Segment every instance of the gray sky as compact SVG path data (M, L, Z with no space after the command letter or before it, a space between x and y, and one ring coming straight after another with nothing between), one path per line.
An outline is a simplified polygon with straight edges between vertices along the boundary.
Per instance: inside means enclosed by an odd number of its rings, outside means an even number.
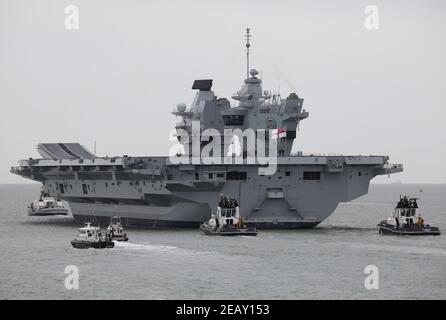
M264 89L279 89L283 96L294 90L306 100L304 106L310 113L310 117L302 122L298 137L299 149L305 152L390 155L392 162L405 164L404 174L375 178L374 182L401 181L407 183L446 183L446 122L446 1L420 1L313 1L211 1L91 1L46 1L0 0L0 183L20 183L26 181L9 173L9 168L17 164L17 160L38 156L35 146L40 142L79 142L92 149L96 139L98 155L167 155L172 142L168 142L168 135L176 121L170 113L179 102L191 103L194 92L190 89L194 79L214 78L214 93L228 98L241 86L245 73L244 28L249 25L252 29L251 66L263 71ZM364 28L365 10L366 5L377 5L380 11L380 29L371 31ZM79 6L79 30L65 30L65 7L71 4Z

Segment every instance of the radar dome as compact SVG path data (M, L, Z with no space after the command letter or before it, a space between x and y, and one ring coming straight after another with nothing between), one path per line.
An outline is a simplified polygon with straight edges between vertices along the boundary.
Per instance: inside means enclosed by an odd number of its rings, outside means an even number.
M254 77L258 75L260 73L255 69L251 69L250 72L251 76Z
M185 112L186 110L186 104L184 103L178 103L177 106L177 111L180 112Z

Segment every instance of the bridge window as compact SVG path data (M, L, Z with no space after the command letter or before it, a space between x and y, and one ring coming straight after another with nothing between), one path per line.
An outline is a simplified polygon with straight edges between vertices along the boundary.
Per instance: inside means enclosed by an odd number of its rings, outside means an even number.
M86 184L82 184L83 194L86 194L84 195L88 194L87 184L86 186Z
M286 134L287 139L295 139L296 137L296 131L287 131Z
M227 172L227 180L247 180L247 173L245 172L231 171L233 172Z
M61 194L64 194L65 193L64 186L63 184L59 184L59 190Z
M224 124L228 126L239 126L243 125L244 121L244 116L242 115L224 115L223 118Z
M318 171L305 171L303 174L303 179L306 180L320 180L321 178L321 173Z

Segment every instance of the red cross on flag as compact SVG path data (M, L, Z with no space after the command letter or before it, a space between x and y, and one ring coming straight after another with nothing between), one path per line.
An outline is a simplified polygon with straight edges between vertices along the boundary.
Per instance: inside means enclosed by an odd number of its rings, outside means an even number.
M286 138L286 128L277 128L279 129L274 129L272 132L272 138L275 139L282 138Z

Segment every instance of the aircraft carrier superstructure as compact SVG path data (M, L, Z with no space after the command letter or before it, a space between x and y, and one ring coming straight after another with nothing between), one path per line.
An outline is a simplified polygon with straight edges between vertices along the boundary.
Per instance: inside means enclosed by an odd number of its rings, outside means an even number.
M301 152L292 155L291 150L300 122L310 114L303 107L303 99L293 92L285 98L262 89L262 82L256 70L249 68L250 33L247 28L247 76L241 89L232 98L238 101L238 105L232 107L228 99L217 97L212 90L212 79L196 80L192 88L196 93L192 105L179 104L173 114L181 120L176 126L178 142L186 148L177 155L161 157L140 156L98 157L77 143L39 143L38 150L43 158L18 161L20 166L11 168L11 172L42 183L51 196L59 197L68 202L74 218L83 222L93 216L99 221L109 222L112 216L120 216L123 224L127 226L170 227L197 227L204 221L208 220L216 206L221 192L238 200L241 216L252 225L261 228L305 228L314 227L328 217L340 203L350 201L367 193L370 180L377 175L386 175L403 171L402 164L388 164L389 156L331 155L308 155ZM185 133L193 135L196 129L199 136L210 127L223 136L228 135L228 129L255 129L258 135L264 134L267 146L271 138L276 140L277 166L273 174L261 173L266 164L248 160L258 157L258 153L247 148L242 135L238 157L227 153L229 148L234 147L234 140L221 139L221 162L209 164L193 160L191 139L184 139ZM214 140L210 138L200 142L198 149L206 148ZM175 161L179 159L191 161Z

